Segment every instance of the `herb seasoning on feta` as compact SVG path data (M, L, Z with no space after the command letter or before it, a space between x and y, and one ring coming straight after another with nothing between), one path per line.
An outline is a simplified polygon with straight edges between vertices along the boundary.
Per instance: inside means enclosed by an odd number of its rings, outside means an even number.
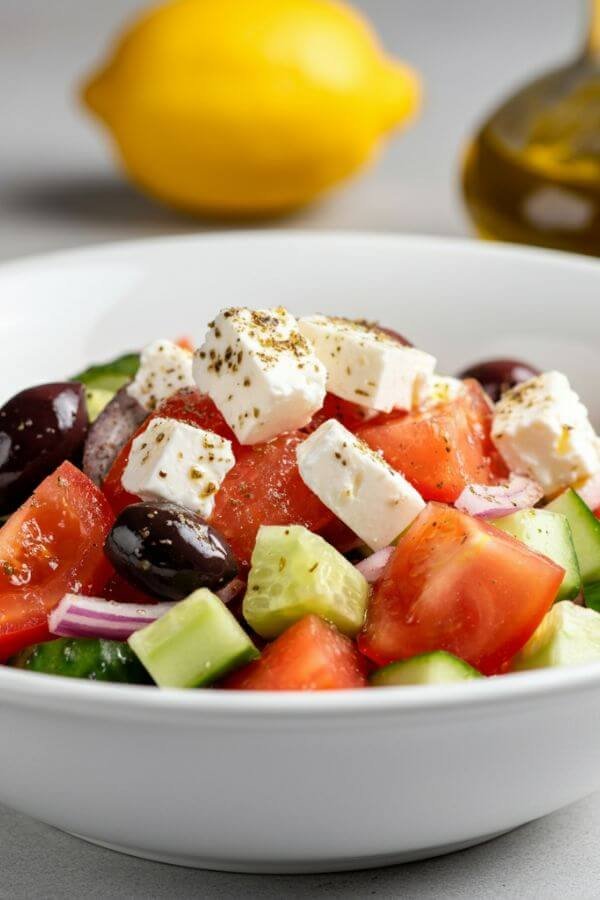
M236 464L231 442L214 433L177 420L158 417L151 420L147 428L133 441L128 461L122 476L122 484L125 489L145 500L160 499L174 502L206 517L212 513L214 506L214 497L227 473Z
M304 427L324 402L326 382L326 370L314 353L309 341L302 335L293 316L282 307L268 310L251 310L247 308L232 308L222 311L209 326L204 343L195 353L194 376L198 387L210 396L242 444L252 444L271 440L282 432Z

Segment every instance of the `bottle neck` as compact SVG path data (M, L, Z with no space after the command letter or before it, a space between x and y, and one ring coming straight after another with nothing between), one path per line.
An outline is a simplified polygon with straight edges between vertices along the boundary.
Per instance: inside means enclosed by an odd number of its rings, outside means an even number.
M590 9L588 29L586 44L586 54L590 57L600 60L600 0L589 0Z

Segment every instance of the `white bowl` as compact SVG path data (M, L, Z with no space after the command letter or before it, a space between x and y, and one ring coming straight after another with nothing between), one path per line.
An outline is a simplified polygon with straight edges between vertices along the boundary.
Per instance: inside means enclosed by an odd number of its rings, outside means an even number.
M174 863L235 871L294 872L360 868L428 856L477 843L564 806L600 787L600 665L505 676L480 683L313 694L253 694L170 690L98 684L0 669L0 801L82 837L129 853ZM565 370L600 421L600 355L597 350L600 295L600 265L594 261L550 253L443 240L376 236L265 233L161 240L104 247L9 264L0 269L3 393L70 374L85 364L140 345L156 336L201 335L206 321L222 305L285 305L298 312L319 311L381 319L438 355L443 372L494 354L519 355L541 366Z

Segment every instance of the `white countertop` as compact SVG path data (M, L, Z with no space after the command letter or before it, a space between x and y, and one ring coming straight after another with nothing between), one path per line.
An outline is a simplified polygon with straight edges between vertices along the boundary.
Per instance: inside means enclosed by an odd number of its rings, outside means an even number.
M410 60L424 74L428 103L415 129L394 142L370 171L314 209L303 213L280 227L363 229L446 234L468 234L457 191L457 163L465 137L490 106L530 74L568 55L576 41L585 3L571 0L451 0L364 0L356 3L371 15L388 49ZM157 208L129 188L114 171L104 139L73 103L74 83L101 54L105 40L125 14L143 5L137 0L0 0L0 259L102 241L193 231L206 227ZM476 849L427 862L361 873L296 877L238 876L182 869L131 859L89 845L0 807L0 899L52 900L56 898L269 897L488 898L589 899L599 897L600 857L600 794Z

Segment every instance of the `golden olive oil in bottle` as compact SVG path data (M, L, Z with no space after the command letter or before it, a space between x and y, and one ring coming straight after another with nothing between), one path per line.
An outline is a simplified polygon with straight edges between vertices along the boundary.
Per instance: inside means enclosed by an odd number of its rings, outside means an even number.
M527 85L503 105L488 119L467 149L463 168L463 190L467 208L480 236L600 256L600 0L592 0L589 30L583 51L573 63L555 70Z

